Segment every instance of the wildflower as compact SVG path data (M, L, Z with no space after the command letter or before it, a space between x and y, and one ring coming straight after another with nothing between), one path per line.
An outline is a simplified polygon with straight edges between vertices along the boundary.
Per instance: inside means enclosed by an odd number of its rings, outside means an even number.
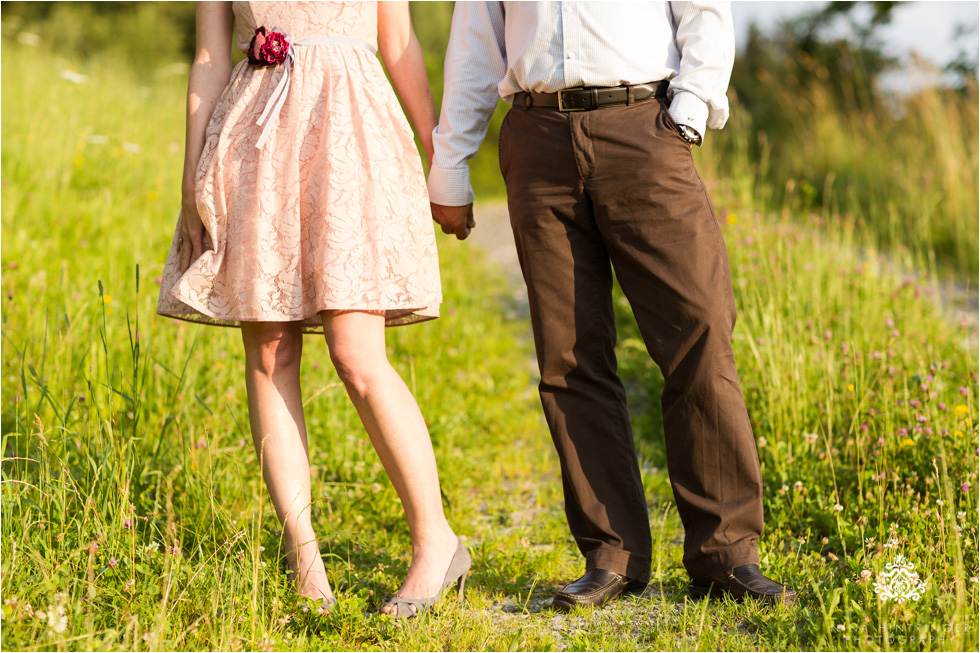
M50 630L58 635L67 629L68 623L68 619L64 604L65 594L59 593L54 596L56 603L54 606L49 606L45 616ZM45 612L39 612L38 615L40 617Z
M123 590L128 593L132 591L133 586L135 585L135 580L133 579L129 579L131 580L126 581L123 586Z
M956 416L962 416L969 415L970 409L967 405L960 404L955 407L954 412Z
M969 492L971 487L969 483L965 482L965 483L961 484L960 489L964 492Z
M118 564L118 560L114 557L110 557L108 563L111 568L115 568Z
M844 632L846 629L844 625L843 624L840 624L836 625L836 630L840 632Z
M889 329L895 328L894 327L894 320L890 318L887 318L885 322L885 326Z
M726 218L726 221L728 225L733 225L737 223L737 218L736 214L733 213L729 213Z
M964 521L966 516L966 512L961 511L957 513L957 519L960 521Z
M766 438L762 437L761 436L758 440L758 445L761 449L762 448L766 447L768 443L767 442Z
M788 490L789 489L787 485L783 484L779 490L777 490L777 494L781 495L785 495L785 494Z
M798 481L794 483L794 488L797 492L803 489L803 485L802 481Z
M85 84L88 80L88 76L66 69L60 72L60 78L78 85Z
M133 528L133 520L131 519L127 519L124 523L124 529L128 530L132 530Z
M859 526L865 526L868 522L867 518L863 516L857 520L856 524Z
M854 390L854 385L852 384L848 384L847 387L848 392L853 392Z
M833 506L833 510L837 512L840 512L844 510L843 506L842 505L838 503Z
M833 334L830 330L826 330L828 331L825 331L824 336L825 340L830 340L833 338Z
M910 438L907 437L902 440L901 439L900 446L903 447L914 446L915 442Z
M869 569L863 569L860 574L858 581L859 584L863 584L870 581L872 573Z
M968 388L964 386L960 386L962 387L959 387L959 393L963 396L968 396L969 392Z

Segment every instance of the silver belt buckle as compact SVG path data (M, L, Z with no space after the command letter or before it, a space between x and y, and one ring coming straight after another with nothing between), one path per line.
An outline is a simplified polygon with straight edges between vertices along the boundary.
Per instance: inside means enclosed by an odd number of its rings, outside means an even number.
M572 108L567 108L564 106L563 93L571 91L579 91L585 88L581 86L560 90L557 92L558 98L558 108L560 112L569 112L584 111L586 107Z

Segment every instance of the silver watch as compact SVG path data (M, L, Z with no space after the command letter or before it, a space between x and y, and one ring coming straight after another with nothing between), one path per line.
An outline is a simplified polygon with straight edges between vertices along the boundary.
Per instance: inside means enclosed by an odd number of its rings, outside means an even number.
M687 125L678 125L678 128L683 138L692 144L700 146L702 142L702 138L698 131Z

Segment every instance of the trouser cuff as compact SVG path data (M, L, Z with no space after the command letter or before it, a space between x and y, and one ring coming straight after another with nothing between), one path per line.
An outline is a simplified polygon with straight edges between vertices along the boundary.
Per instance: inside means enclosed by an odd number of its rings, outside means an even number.
M692 578L704 578L741 565L750 564L760 564L760 559L758 549L758 541L754 539L748 542L739 542L721 551L716 552L693 559L684 561L685 567Z
M639 556L623 550L599 550L586 555L586 570L597 569L604 569L625 576L629 579L649 583L651 558L647 556Z

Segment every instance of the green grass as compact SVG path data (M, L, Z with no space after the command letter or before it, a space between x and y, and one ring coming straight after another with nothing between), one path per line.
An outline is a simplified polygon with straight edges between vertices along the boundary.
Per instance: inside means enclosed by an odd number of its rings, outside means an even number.
M5 649L548 650L755 649L977 649L977 367L974 328L956 326L934 306L941 280L924 274L907 284L863 233L836 226L829 213L805 225L754 214L735 179L715 192L721 205L740 311L735 350L763 461L767 523L762 552L765 568L802 591L796 609L685 600L679 524L666 477L657 396L661 382L620 300L620 361L631 399L653 530L655 579L645 596L561 617L542 609L556 588L579 573L582 564L564 523L557 463L535 396L528 324L506 318L510 294L503 276L466 243L440 239L446 301L440 321L389 331L389 356L414 391L429 424L442 474L448 517L468 540L475 559L466 599L416 621L397 623L369 612L397 588L408 566L408 539L399 504L317 337L307 339L303 374L316 499L313 513L328 571L343 600L326 618L303 612L292 598L281 562L279 532L249 443L239 333L156 318L157 284L179 204L184 79L178 75L133 75L126 66L93 59L82 67L4 41L2 136L2 544L2 644ZM901 604L876 598L873 583L901 553L928 584L921 599ZM79 86L58 77L68 67L90 77Z

